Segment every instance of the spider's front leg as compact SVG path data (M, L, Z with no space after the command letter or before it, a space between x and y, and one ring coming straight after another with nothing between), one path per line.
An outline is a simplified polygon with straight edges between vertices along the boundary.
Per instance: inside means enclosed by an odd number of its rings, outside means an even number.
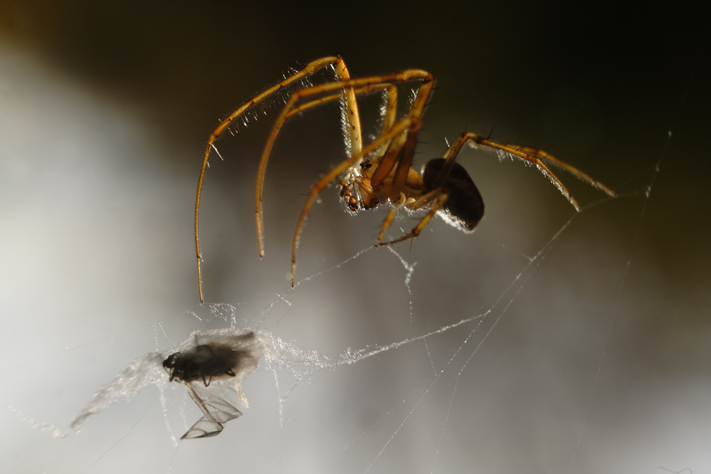
M287 119L292 117L295 111L308 109L340 97L335 91L345 92L352 89L354 96L388 88L393 84L414 81L422 81L422 85L408 116L402 119L395 125L383 132L380 137L363 149L356 151L351 147L351 156L332 169L321 181L314 186L301 214L294 236L292 256L292 287L295 283L294 271L299 234L305 217L315 198L328 184L349 169L357 165L366 156L387 145L399 135L412 127L419 127L420 118L435 81L430 74L425 71L413 69L390 75L345 80L323 84L300 90L294 93L280 114L273 128L262 155L257 179L255 211L261 251L263 255L262 237L263 233L262 215L263 185L267 163L277 136ZM346 106L346 129L360 131L360 123L355 128L349 110L358 110L354 100L354 104ZM409 167L396 170L396 181L405 181ZM409 145L414 149L415 139L411 139ZM296 106L303 100L307 102Z
M342 59L337 57L325 57L311 62L304 68L273 87L269 88L240 107L222 121L211 133L208 139L203 158L198 182L195 207L195 218L194 223L199 295L201 304L203 301L201 259L199 240L199 219L200 201L205 174L210 154L215 142L230 125L234 121L245 113L271 96L326 67L332 65L338 76L348 78L348 72ZM356 147L360 145L360 130L355 128L351 132L353 136L351 141ZM352 90L345 90L349 103L355 103L355 96ZM260 249L260 255L264 252ZM354 114L357 116L357 109Z
M337 91L345 95L344 126L351 135L361 130L355 97L361 94L367 94L382 89L389 89L393 84L415 81L422 81L421 87L408 115L412 120L412 124L418 123L434 85L434 78L424 70L411 69L395 74L343 80L319 85L297 91L291 97L277 119L263 151L259 167L255 197L255 209L260 247L260 255L263 256L263 186L267 163L277 136L287 119L291 118L296 111L308 109L340 97L341 95L326 95ZM366 156L375 151L363 152L361 148L353 145L350 141L350 157L335 168L340 170L336 176L331 177L330 181L357 164ZM389 138L378 141L380 147L387 146L397 135L390 134L392 127L384 130L380 138L387 133ZM407 169L402 170L398 169L396 180L402 185L407 174ZM386 115L386 122L390 114L395 115L395 107ZM408 146L412 147L414 152L415 141L413 138ZM353 98L347 93L353 90ZM341 166L349 162L345 169Z

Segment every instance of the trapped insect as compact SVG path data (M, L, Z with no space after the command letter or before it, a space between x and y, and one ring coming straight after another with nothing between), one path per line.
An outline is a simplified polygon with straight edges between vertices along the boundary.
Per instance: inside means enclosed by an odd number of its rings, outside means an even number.
M169 373L169 380L184 383L190 396L204 414L180 439L188 439L209 437L218 435L224 428L225 423L241 416L242 412L215 390L206 390L212 382L233 382L237 394L244 403L249 406L241 385L242 380L257 367L261 351L253 331L242 335L233 337L229 344L215 342L199 345L197 339L193 349L173 353L164 360L162 365Z
M236 110L220 123L209 136L199 177L195 209L195 238L200 301L203 302L201 263L198 230L200 200L205 172L214 143L234 121L271 96L282 92L327 67L332 67L336 77L334 82L305 87L292 94L274 124L261 157L256 183L255 206L259 254L264 257L263 226L263 189L267 163L276 139L285 122L296 115L328 102L340 101L342 108L342 122L348 157L335 166L313 186L297 222L292 245L291 281L294 287L295 279L296 253L301 228L309 210L320 192L339 177L340 196L350 212L373 209L382 204L390 207L376 241L375 246L394 244L417 236L434 215L438 214L455 227L466 232L472 231L483 217L484 205L479 192L466 170L454 161L465 144L493 149L505 156L516 157L536 166L561 192L578 211L578 204L558 178L551 171L547 165L557 166L611 196L615 195L613 191L579 170L538 149L496 143L475 133L462 133L441 157L428 161L421 175L411 166L424 112L435 83L434 77L425 70L410 69L394 74L351 79L343 59L336 57L326 57L311 62L298 72L256 96ZM382 91L384 98L382 127L378 137L364 147L358 108L357 97ZM412 212L422 210L428 211L411 232L393 241L381 242L397 212L401 208ZM398 84L419 83L419 88L406 114L397 119Z
M191 397L204 414L180 439L187 439L214 436L222 431L225 423L243 414L234 406L238 397L246 406L250 406L242 390L243 380L257 368L261 356L266 351L270 360L281 357L270 348L279 342L269 332L234 329L219 329L204 331L196 331L176 348L175 352L166 357L156 350L135 359L109 383L99 388L90 401L71 421L67 430L63 431L48 423L37 421L18 413L36 428L50 432L56 437L64 437L81 429L87 420L117 402L130 401L151 383L163 390L169 382L175 381L184 383Z

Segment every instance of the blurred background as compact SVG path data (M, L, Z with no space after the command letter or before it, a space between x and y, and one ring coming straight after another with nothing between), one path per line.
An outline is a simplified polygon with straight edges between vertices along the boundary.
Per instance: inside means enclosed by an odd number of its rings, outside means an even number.
M97 389L138 356L157 348L165 353L195 330L225 326L198 304L192 224L196 183L206 139L217 122L255 94L317 57L342 55L354 78L416 68L428 70L439 80L419 139L418 168L466 130L545 150L614 188L621 196L613 201L569 176L560 176L584 208L579 215L536 170L480 151L464 150L459 161L470 171L486 202L486 215L474 234L465 235L436 219L417 240L393 248L414 268L410 281L401 260L387 249L371 250L340 266L341 262L372 246L385 210L350 216L343 211L333 187L324 191L302 234L296 280L336 267L288 292L291 238L305 196L321 174L344 158L337 106L319 108L291 121L279 137L267 172L265 195L266 258L259 260L252 209L257 163L275 112L217 143L225 162L213 155L202 198L201 235L206 303L232 303L243 326L264 328L304 349L327 355L405 340L486 312L486 317L337 370L325 370L291 388L264 369L250 376L243 387L252 405L217 438L173 444L166 420L180 436L182 411L189 422L200 415L178 385L168 390L163 404L155 387L92 418L80 432L58 441L7 410L0 410L0 454L7 472L207 472L227 469L245 472L622 472L711 471L711 323L709 319L709 177L709 21L700 4L633 7L620 2L583 5L519 2L362 2L324 7L304 3L241 2L25 1L0 0L0 403L63 429ZM364 134L377 133L377 98L363 101ZM405 216L392 231L409 230L417 220ZM278 393L290 393L280 417Z

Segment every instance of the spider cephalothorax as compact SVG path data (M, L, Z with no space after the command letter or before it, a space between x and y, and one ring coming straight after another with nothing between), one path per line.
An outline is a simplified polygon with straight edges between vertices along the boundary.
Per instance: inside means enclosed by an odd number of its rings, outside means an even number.
M435 214L439 214L448 222L463 231L473 231L483 215L484 205L478 190L464 168L454 161L465 144L493 149L500 154L518 158L535 166L552 181L578 211L578 204L547 165L556 165L613 197L611 190L584 173L541 150L497 143L474 133L464 133L447 149L442 158L436 158L425 165L422 176L415 170L412 162L423 115L435 83L434 77L425 70L410 69L394 74L356 78L351 78L343 60L337 57L327 57L313 61L297 73L251 99L219 124L209 137L199 178L195 212L195 235L200 298L202 302L201 261L198 234L199 205L205 170L215 141L232 122L269 97L297 84L324 68L332 68L337 80L333 82L308 86L293 93L277 118L262 154L256 184L256 214L259 255L264 256L262 202L266 166L277 135L287 120L310 109L329 102L340 101L342 105L342 123L348 157L334 167L313 186L297 223L292 246L292 287L294 283L297 244L303 223L318 194L339 177L340 197L351 214L386 204L391 208L382 225L375 245L389 245L416 237ZM379 136L367 145L363 144L357 98L377 92L383 93L382 124ZM398 239L386 242L382 240L398 209L427 212L411 232ZM398 84L420 84L404 116L398 117Z
M392 175L375 185L372 180L373 173L377 170L378 160L373 161L366 159L359 166L360 171L356 172L357 168L348 171L338 185L341 189L340 195L348 211L355 214L359 211L373 209L382 203L395 207L401 206L421 193L424 187L422 177L411 167L408 176L398 196L391 196L390 192L392 188Z

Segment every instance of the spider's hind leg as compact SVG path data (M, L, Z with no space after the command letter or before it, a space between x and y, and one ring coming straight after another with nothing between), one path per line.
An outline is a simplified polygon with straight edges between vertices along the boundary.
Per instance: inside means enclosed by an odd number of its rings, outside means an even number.
M472 143L476 145L493 149L523 160L537 167L541 173L545 175L559 190L576 210L580 212L580 207L577 202L555 174L550 170L543 160L546 159L574 174L581 179L602 189L593 179L573 167L564 163L541 151L522 147L515 145L509 145L499 144L477 134L469 132L463 132L457 140L447 151L443 157L447 160L447 164L443 169L443 173L440 177L438 183L441 184L446 178L445 173L447 166L451 167L462 148L466 143Z

